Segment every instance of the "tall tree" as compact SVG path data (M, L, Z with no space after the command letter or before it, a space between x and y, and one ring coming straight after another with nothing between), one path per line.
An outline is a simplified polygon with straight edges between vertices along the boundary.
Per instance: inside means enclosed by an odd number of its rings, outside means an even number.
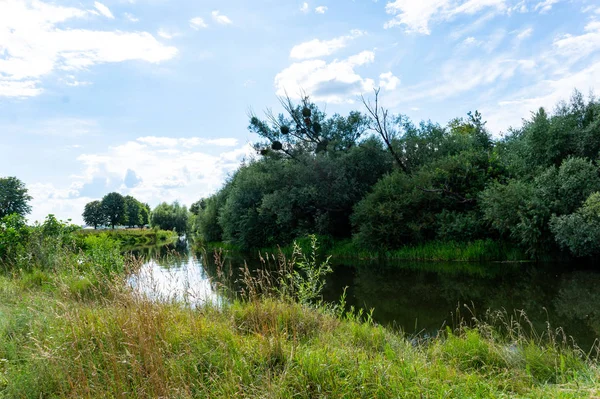
M150 208L149 204L145 203L141 204L140 211L140 215L138 227L142 228L150 223Z
M21 216L23 216L31 212L31 206L27 203L33 198L28 195L28 191L23 182L15 177L6 177L4 178L0 178L0 219L8 215L15 213Z
M143 206L138 200L133 197L128 195L124 197L125 207L125 214L124 221L127 226L132 227L137 226L141 224L141 209Z
M125 213L125 202L124 198L120 193L113 192L104 196L101 203L108 221L113 229L118 224L123 222Z
M84 220L87 225L94 226L94 229L97 229L97 227L103 225L107 222L107 218L102 205L101 201L93 201L86 204L82 215Z
M168 204L164 202L158 205L151 214L151 223L153 227L157 227L164 230L172 230L181 235L185 234L188 230L188 224L189 212L186 207L181 205L176 201L172 204Z

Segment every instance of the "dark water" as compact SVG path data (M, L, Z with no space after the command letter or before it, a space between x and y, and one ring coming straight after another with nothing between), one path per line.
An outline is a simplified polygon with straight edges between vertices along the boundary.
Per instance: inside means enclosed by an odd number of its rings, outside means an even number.
M461 316L470 318L472 312L480 318L488 309L506 311L508 315L514 315L523 310L537 331L546 331L549 323L552 328L561 327L583 348L589 348L600 335L600 273L592 269L565 264L549 265L486 263L401 262L392 264L370 263L333 265L334 272L328 278L324 296L327 301L337 302L346 286L348 306L372 310L375 322L398 328L409 333L432 334L445 325L453 325L458 309ZM218 278L213 257L191 252L183 242L178 247L168 246L138 251L138 255L144 256L148 259L137 276L132 276L131 282L152 296L177 300L186 299L193 304L226 300L218 294L214 281ZM236 271L243 263L243 259L229 255L226 262Z

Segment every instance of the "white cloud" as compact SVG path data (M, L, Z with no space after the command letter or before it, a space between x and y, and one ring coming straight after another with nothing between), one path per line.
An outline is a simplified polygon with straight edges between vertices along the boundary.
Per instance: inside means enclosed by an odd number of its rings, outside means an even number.
M431 34L429 24L431 20L447 20L455 16L462 14L472 15L487 9L497 12L507 12L506 0L469 0L465 1L441 0L397 0L386 3L386 12L394 17L384 24L385 29L401 25L405 27L405 31L410 33Z
M385 90L392 91L390 90L395 90L400 83L400 79L398 77L394 76L392 72L391 71L389 72L380 74L379 79L380 77L379 87L380 87Z
M202 28L207 28L208 26L203 19L204 18L199 17L195 17L189 20L190 27L191 27L196 30L198 30Z
M161 28L157 31L157 35L162 38L169 40L179 35L178 33L169 31L163 28Z
M551 111L558 102L570 98L575 88L584 92L595 89L600 89L600 60L576 72L549 79L542 79L514 93L495 104L491 104L483 110L487 116L489 126L496 131L504 130L509 126L519 126L522 118L528 118L531 111L537 110L541 106Z
M147 136L138 138L137 141L154 147L178 147L191 148L202 145L211 145L227 147L232 147L238 145L238 140L233 138L228 138L206 139L197 137L185 138L173 138L167 137Z
M133 14L129 13L125 12L127 13L124 13L125 18L131 22L135 23L139 22L139 18L135 17Z
M319 6L315 8L315 12L319 14L325 14L328 9L328 7L326 6Z
M340 49L346 47L349 41L365 34L363 31L357 30L353 30L350 35L343 36L328 40L323 40L315 39L300 44L293 47L290 53L290 57L296 59L304 59L315 58L329 55Z
M374 85L373 79L361 77L354 69L373 62L376 56L370 51L364 51L360 53L343 60L335 60L329 63L322 60L309 60L293 64L276 75L275 80L275 85L278 95L289 95L295 98L299 97L302 90L310 95L314 100L335 103L350 103L354 102L354 97L372 89Z
M545 0L536 4L534 8L535 11L539 11L540 13L544 13L549 11L552 9L553 5L559 2L559 0Z
M476 47L481 45L483 43L472 36L470 36L466 38L461 43L463 47Z
M521 41L529 37L530 37L533 32L533 28L527 28L519 32L516 36L517 40Z
M213 11L212 11L211 15L214 21L220 24L225 25L232 24L232 21L227 16L220 14L221 13L217 10Z
M114 19L114 15L113 15L108 7L101 3L96 1L94 4L94 6L99 13L106 17L110 19Z
M569 62L573 62L600 50L600 21L592 20L586 24L584 28L585 33L581 35L566 35L555 40L553 44L556 51L560 56L569 58Z
M300 8L300 11L304 13L308 13L310 11L309 4L306 2L304 2Z
M27 3L16 0L5 0L0 2L0 47L4 55L0 59L0 96L27 97L39 95L43 90L40 86L43 77L57 71L74 71L88 68L94 65L104 63L114 63L135 60L157 63L173 58L177 53L177 49L163 45L147 32L99 31L80 29L58 28L57 24L63 24L69 20L87 16L87 12L77 8L57 6L38 1Z
M188 205L216 191L230 173L237 169L243 159L249 160L255 156L255 150L249 145L240 145L235 138L220 138L210 139L194 137L190 138L160 137L148 136L119 144L97 152L80 154L77 158L80 168L77 174L71 176L71 182L65 187L58 187L52 184L42 183L27 184L33 198L30 221L42 220L50 213L54 214L60 219L72 218L74 223L83 224L81 214L86 203L100 198L108 192L116 191L126 195L133 195L141 201L147 202L153 206L163 201L171 202L177 200ZM221 152L207 152L201 145L210 145L222 148ZM135 184L131 184L131 176L135 179Z

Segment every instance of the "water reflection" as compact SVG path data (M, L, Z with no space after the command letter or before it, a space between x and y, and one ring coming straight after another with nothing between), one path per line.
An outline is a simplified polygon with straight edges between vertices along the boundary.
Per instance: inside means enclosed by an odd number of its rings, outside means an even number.
M180 241L175 244L159 247L151 247L139 249L132 251L134 255L143 259L143 264L136 273L131 276L129 280L130 284L141 293L154 300L178 302L182 302L194 307L209 303L219 305L223 299L218 294L215 285L205 272L200 259L190 252L185 241Z
M338 264L328 279L324 294L326 301L337 302L347 286L347 304L356 308L373 309L375 322L399 328L409 333L433 334L444 325L452 324L456 310L461 309L463 316L469 316L465 304L477 314L484 313L487 309L504 310L511 315L523 309L537 331L545 331L549 322L552 327L560 326L584 348L589 348L600 334L600 274L594 270L574 270L573 265L545 265L543 267L527 264L467 263L429 263L405 262L396 264L366 263L350 265ZM244 258L230 254L224 259L225 270L217 265L212 254L193 253L180 243L178 247L170 246L145 250L139 254L148 257L143 267L131 280L132 284L153 298L172 300L184 300L192 304L225 301L221 290L217 290L216 281L222 287L227 285L232 293L240 289L238 271L244 264ZM249 262L249 268L259 267L257 262Z

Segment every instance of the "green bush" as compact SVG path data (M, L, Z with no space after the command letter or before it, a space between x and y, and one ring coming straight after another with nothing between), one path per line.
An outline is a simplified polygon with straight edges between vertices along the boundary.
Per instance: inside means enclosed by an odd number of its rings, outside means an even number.
M101 234L97 235L88 235L85 240L86 247L85 254L88 267L98 270L106 274L117 273L122 273L124 270L124 259L120 250L120 244L116 241L112 239L106 234Z

